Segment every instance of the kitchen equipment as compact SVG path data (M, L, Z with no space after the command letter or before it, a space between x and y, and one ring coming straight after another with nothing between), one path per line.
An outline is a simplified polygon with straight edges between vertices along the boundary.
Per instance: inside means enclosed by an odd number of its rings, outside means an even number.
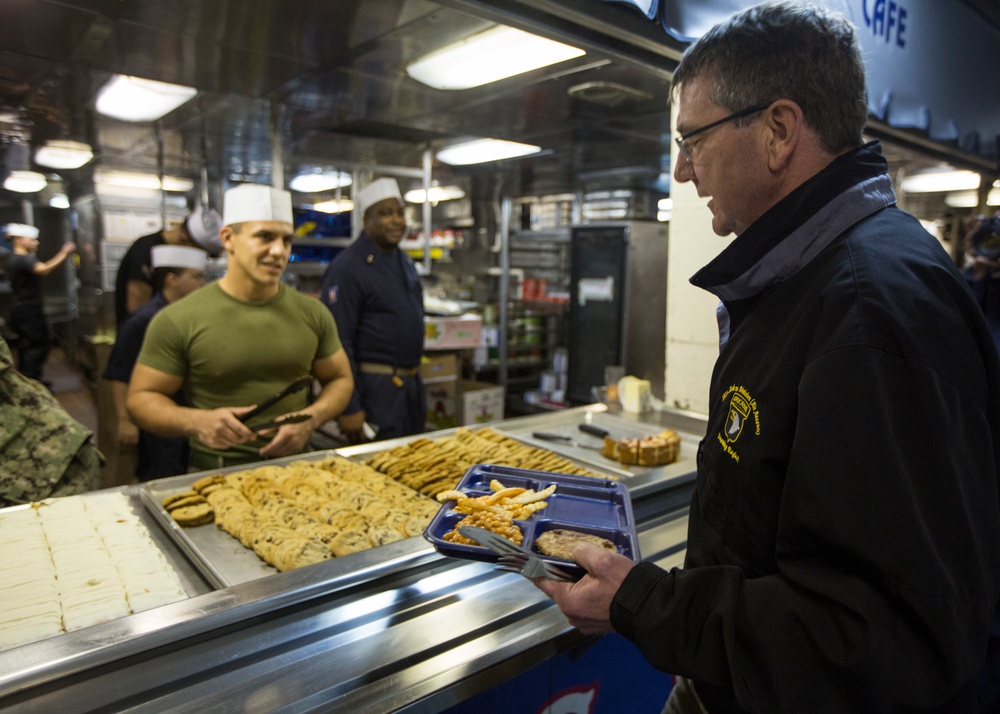
M239 417L239 420L244 423L257 416L278 402L286 397L310 386L312 382L312 377L304 377L297 380L281 391L261 403L255 408L249 412Z
M574 447L601 451L600 447L579 443L570 436L556 433L540 432L533 432L532 436L537 439L560 442Z
M280 427L287 424L301 423L310 419L311 415L304 413L298 413L276 419L262 424L254 425L249 427L253 432L258 432Z
M607 430L592 424L582 423L578 425L579 430L594 436L601 438L608 437L611 433Z
M633 221L618 223L595 223L573 226L571 232L570 271L570 307L567 318L568 377L566 399L572 404L592 403L592 388L598 386L612 387L616 373L605 373L606 366L622 366L625 373L650 381L652 393L662 393L664 388L666 327L666 292L664 280L668 264L668 224L648 221ZM608 402L616 395L608 394Z

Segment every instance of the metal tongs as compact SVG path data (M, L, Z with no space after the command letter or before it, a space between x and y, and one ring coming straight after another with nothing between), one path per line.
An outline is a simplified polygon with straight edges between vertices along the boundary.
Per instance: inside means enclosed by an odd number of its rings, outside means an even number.
M498 562L498 569L519 573L530 579L542 577L564 582L574 582L579 579L560 568L545 561L537 555L515 544L511 541L491 531L473 526L463 526L458 529L460 534L488 548L499 555Z
M556 442L560 442L573 447L601 451L600 447L581 443L577 441L570 436L556 433L542 432L533 432L532 436L537 439Z
M281 391L261 403L255 408L249 412L239 417L239 421L246 423L286 397L312 385L312 377L308 376L297 380ZM279 426L283 423L295 423L295 421L304 421L305 419L286 418L286 419L250 428L256 431L257 430Z

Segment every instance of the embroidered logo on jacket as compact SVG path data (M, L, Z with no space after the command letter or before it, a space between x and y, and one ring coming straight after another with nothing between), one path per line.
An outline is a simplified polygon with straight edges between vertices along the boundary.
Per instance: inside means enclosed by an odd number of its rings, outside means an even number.
M333 286L328 289L326 299L326 303L331 305L337 303L338 290L338 286Z
M744 432L748 421L753 420L752 433L760 436L760 417L756 401L744 386L731 385L722 395L722 402L728 402L729 409L724 428L717 436L720 445L734 460L739 461L740 457L734 446L737 441Z

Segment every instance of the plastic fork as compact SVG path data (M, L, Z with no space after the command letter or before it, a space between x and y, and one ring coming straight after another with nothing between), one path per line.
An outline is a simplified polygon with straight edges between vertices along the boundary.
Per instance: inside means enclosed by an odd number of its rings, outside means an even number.
M529 578L542 577L569 582L577 580L569 574L555 566L547 563L536 555L505 538L491 531L473 526L462 526L459 530L460 534L486 547L501 556L498 560L500 569L509 570L520 573Z

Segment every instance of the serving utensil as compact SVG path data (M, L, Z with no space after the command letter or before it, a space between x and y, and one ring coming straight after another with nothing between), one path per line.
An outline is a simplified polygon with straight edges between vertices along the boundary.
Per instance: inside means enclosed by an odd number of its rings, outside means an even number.
M457 530L460 534L474 541L500 555L498 569L519 573L530 579L539 577L543 577L565 582L574 582L578 579L567 572L545 561L534 553L491 531L473 526L462 526Z
M556 433L540 432L533 432L532 435L534 438L548 441L560 442L574 447L599 451L602 449L596 446L585 444L578 442L570 436Z
M249 412L239 417L239 420L244 423L257 416L284 398L296 392L309 387L312 383L312 377L308 376L300 378L278 393L267 399ZM251 427L255 429L265 427Z

